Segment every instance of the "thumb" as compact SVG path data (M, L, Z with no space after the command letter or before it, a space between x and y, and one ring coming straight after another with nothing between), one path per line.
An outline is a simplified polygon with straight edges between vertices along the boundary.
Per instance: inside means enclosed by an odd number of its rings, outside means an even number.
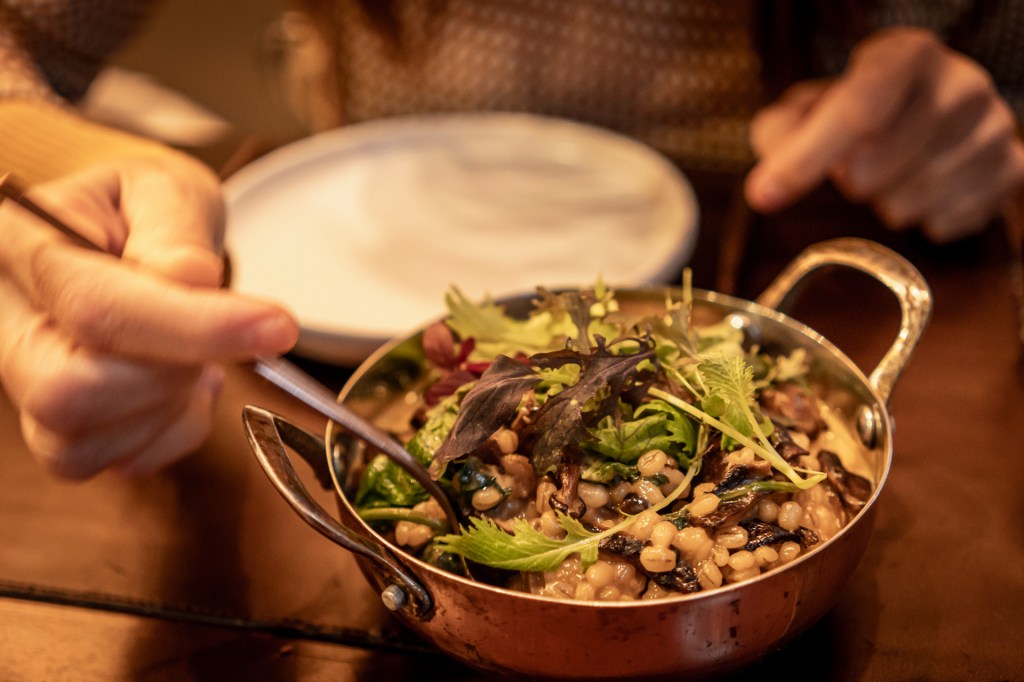
M120 205L124 219L129 228L122 256L149 270L184 284L205 287L215 287L221 284L223 273L222 253L225 211L219 182L210 169L197 161L185 157L152 159L143 159L124 166L120 173L121 190Z

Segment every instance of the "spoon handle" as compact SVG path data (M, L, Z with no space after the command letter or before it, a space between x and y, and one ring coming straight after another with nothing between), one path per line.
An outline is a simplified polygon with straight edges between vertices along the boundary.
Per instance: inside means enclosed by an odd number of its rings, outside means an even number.
M264 357L257 359L254 369L257 374L333 421L354 435L392 459L404 469L434 497L444 511L452 532L459 532L458 518L444 490L429 474L426 468L391 436L337 401L334 395L326 387L293 363L282 357Z
M0 175L0 200L9 199L48 224L80 247L101 252L106 252L103 248L85 237L40 206L25 195L25 187L10 172Z

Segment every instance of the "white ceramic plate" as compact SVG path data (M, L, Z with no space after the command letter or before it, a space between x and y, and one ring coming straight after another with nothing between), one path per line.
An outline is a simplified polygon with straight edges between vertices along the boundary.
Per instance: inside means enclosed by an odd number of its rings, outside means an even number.
M640 143L605 130L564 120L517 114L471 114L388 119L324 132L285 146L243 168L225 183L228 206L227 248L232 261L232 286L239 291L281 302L295 312L302 330L297 352L313 359L344 364L357 364L383 342L444 313L443 295L454 284L473 299L533 292L539 284L551 288L594 284L599 275L611 286L630 286L673 279L694 251L699 212L691 186L669 161Z

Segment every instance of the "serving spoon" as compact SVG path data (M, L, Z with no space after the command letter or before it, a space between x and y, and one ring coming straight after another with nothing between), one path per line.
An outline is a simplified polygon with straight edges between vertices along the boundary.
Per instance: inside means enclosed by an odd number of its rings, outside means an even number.
M324 385L285 357L256 357L253 367L255 373L336 423L354 436L388 456L411 475L440 504L452 532L457 533L461 530L458 517L445 491L421 464L399 443L384 431L336 400L335 395ZM110 254L106 250L81 234L25 195L25 189L17 179L8 173L0 177L0 201L10 199L64 235L79 247Z

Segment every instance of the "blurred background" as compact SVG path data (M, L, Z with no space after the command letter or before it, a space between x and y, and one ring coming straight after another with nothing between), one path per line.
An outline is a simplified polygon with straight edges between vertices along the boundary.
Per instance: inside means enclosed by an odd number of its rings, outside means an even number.
M275 146L302 136L308 131L287 104L283 88L283 61L287 46L281 19L288 7L284 0L161 0L144 26L117 54L112 66L100 77L82 107L90 117L146 134L192 151L219 170L238 152L245 154L257 147Z

